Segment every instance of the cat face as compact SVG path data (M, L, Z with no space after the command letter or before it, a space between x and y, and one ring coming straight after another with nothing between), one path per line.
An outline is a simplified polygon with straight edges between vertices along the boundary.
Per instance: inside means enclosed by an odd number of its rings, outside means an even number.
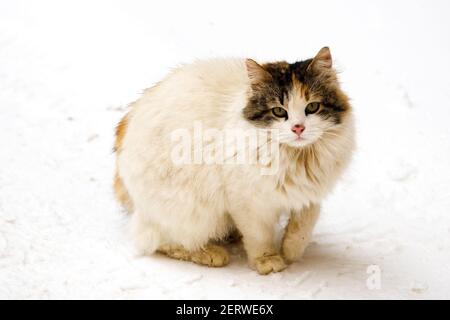
M337 80L336 73L332 67L332 61L330 52L328 48L322 48L315 58L290 64L286 62L269 63L261 65L250 59L246 60L246 65L251 85L247 104L243 111L244 118L259 128L278 129L280 143L295 147L302 147L314 143L324 135L333 135L333 129L338 128L345 120L345 116L350 108L347 97L340 89Z

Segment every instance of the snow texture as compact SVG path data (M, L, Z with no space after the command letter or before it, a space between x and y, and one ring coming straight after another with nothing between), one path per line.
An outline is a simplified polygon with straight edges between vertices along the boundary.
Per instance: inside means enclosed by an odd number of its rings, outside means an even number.
M166 1L0 1L0 299L69 299L73 298L152 299L247 299L394 298L407 299L450 298L450 125L450 92L448 76L450 72L450 5L448 1L269 1L176 2ZM126 105L159 80L175 65L198 58L222 56L243 56L263 61L284 59L291 61L310 57L325 45L330 46L345 89L352 98L356 116L358 149L351 167L324 204L322 215L304 259L281 273L262 277L248 268L241 248L233 248L231 265L220 269L207 268L158 256L140 257L135 255L127 229L127 216L113 199L111 186L114 163L112 149L114 127L126 110ZM379 290L367 285L370 265L378 266L381 273Z

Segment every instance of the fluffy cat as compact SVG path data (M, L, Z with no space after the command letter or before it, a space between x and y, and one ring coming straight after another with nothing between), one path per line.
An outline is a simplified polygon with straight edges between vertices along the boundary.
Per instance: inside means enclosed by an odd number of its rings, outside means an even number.
M250 59L215 59L197 62L176 69L157 85L145 91L141 98L132 104L130 110L117 127L115 148L117 156L117 170L114 183L116 197L130 211L133 234L138 248L144 254L159 252L171 257L216 267L228 264L229 254L220 242L236 231L241 234L250 266L262 274L281 271L290 263L302 257L319 214L321 201L330 190L348 163L354 146L354 132L352 112L347 96L341 91L329 49L325 46L314 58L294 63L280 62L260 64ZM261 168L268 164L245 163L239 165L194 163L175 164L173 160L173 132L181 128L193 133L193 123L201 123L203 127L224 130L228 128L269 129L276 133L277 154L270 155L268 163L278 158L276 170L270 174L261 174ZM280 245L275 242L275 227L283 213L288 213L289 220ZM190 145L195 153L195 141Z

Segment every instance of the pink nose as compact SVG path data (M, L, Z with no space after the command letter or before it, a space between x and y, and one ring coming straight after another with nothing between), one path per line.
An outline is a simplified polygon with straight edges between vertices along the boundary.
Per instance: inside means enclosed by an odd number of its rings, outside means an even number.
M305 126L303 125L297 124L295 125L291 128L292 132L296 133L299 137L304 130L305 130Z

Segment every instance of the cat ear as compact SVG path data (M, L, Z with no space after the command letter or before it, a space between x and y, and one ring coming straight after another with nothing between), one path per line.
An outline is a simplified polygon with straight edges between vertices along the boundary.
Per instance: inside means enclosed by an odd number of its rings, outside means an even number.
M251 59L246 59L246 66L248 74L249 79L251 80L252 84L255 84L263 82L271 79L271 74L255 61Z
M332 58L330 50L328 47L323 47L317 54L314 58L310 65L309 64L308 69L324 70L331 69L332 67Z

